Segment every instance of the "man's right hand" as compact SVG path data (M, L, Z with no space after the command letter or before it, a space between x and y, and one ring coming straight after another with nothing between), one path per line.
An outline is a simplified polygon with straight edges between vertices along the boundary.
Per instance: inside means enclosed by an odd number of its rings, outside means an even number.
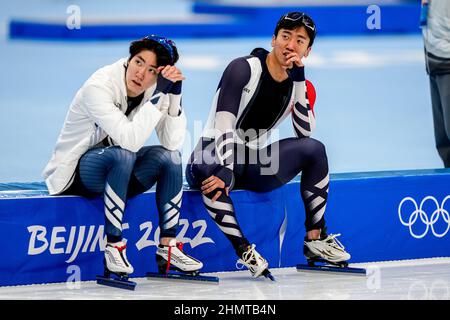
M227 196L229 195L229 187L225 187L225 182L216 176L213 175L203 181L201 189L203 194L206 195L210 193L219 188L220 189L224 189ZM218 190L215 194L212 199L213 202L217 200L222 194L222 190Z
M181 83L185 78L180 69L174 66L168 65L164 66L161 66L156 69L158 74L156 90L165 94L170 93L174 85L177 86L177 82L181 88Z
M295 52L290 52L292 53L289 53L285 56L286 60L286 64L285 68L287 69L291 69L296 66L297 67L303 67L304 65L299 55Z

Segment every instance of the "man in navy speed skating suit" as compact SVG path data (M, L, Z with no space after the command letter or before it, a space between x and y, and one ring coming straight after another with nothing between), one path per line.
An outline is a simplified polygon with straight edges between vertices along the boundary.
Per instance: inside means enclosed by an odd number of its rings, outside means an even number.
M105 228L107 239L105 250L105 267L111 272L121 275L127 275L133 272L133 267L126 256L126 245L122 238L122 224L127 199L144 192L156 184L156 201L159 214L160 242L156 252L158 263L167 264L170 256L170 264L181 271L192 272L202 269L202 263L184 253L177 244L175 238L178 227L182 194L182 167L179 149L183 143L187 121L181 105L181 87L184 77L180 69L175 66L179 56L175 43L161 36L151 35L131 43L129 50L130 56L99 69L80 88L71 104L52 157L43 172L50 195L70 194L90 197L102 195L104 200ZM143 145L155 130L161 144L152 146Z
M239 259L238 263L246 266L254 277L267 274L269 264L255 249L255 245L250 243L239 225L229 193L234 188L265 192L275 189L287 183L301 172L301 193L306 213L306 234L303 248L306 258L319 258L335 263L348 260L350 256L336 239L336 235L326 235L324 215L327 202L329 178L326 150L322 143L310 137L315 127L315 118L313 110L313 85L306 81L302 59L309 55L316 33L315 24L308 15L298 12L291 12L282 16L276 26L271 44L271 53L261 48L254 49L250 55L233 60L226 68L220 81L203 135L192 154L186 169L186 177L191 187L201 189L205 208L233 246ZM271 131L290 115L296 137L284 139L268 145L267 140Z

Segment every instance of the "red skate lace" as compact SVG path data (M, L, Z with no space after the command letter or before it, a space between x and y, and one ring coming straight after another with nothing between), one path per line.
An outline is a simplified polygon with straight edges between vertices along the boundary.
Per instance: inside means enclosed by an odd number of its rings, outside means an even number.
M171 259L171 248L173 247L169 246L168 253L168 260L166 268L166 274L168 274L170 269Z
M169 246L168 255L168 260L166 268L166 274L169 273L171 262L171 248L173 247ZM178 242L176 245L179 250L182 251L183 247L183 243L182 242Z
M114 248L118 249L120 253L121 252L125 249L126 249L126 244L123 244L125 245L118 247L120 246L114 246Z

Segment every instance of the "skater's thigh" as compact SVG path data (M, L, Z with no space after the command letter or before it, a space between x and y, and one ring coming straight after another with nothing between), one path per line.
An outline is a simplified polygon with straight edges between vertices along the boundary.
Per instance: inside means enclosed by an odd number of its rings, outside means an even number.
M196 189L200 188L204 180L212 176L222 166L216 154L214 145L210 145L194 152L186 168L186 180L191 187ZM245 163L243 150L245 147L239 144L234 144L233 149L233 173L236 181L239 181L244 169Z
M92 193L103 193L108 174L111 169L114 165L121 167L127 168L126 171L131 169L136 157L135 153L116 146L110 147L102 147L90 149L80 158L79 165L79 171L80 179L85 187Z
M306 152L308 151L308 141L295 138L289 138L278 141L260 150L247 149L247 163L240 179L240 185L245 189L260 192L267 192L282 186L292 180L295 176L299 174L305 165Z

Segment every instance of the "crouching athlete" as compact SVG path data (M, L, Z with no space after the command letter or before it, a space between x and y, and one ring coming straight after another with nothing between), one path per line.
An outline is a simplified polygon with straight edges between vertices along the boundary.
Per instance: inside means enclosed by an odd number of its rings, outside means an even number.
M159 215L160 243L155 254L160 268L169 262L174 267L187 272L193 272L202 268L202 263L184 253L177 244L175 238L178 229L182 194L182 170L180 148L183 142L186 128L186 118L181 106L181 87L184 77L180 69L175 66L179 56L175 43L163 37L152 35L131 43L129 50L130 56L98 70L88 79L77 93L71 104L53 154L43 173L50 195L79 195L87 197L102 195L104 203L105 230L107 242L104 254L105 270L123 276L134 272L133 266L127 259L125 242L122 237L122 225L127 199L144 192L156 184L156 202ZM144 146L145 141L155 130L161 145Z
M255 244L250 243L239 224L230 195L232 189L244 189L259 192L266 192L286 184L301 172L301 193L306 213L306 234L303 247L305 256L309 259L320 258L333 263L349 260L350 256L336 239L336 235L326 234L324 217L329 189L329 174L326 150L321 142L310 137L315 127L315 118L313 110L312 84L306 81L302 59L309 55L316 33L315 24L308 15L298 12L291 12L282 16L277 23L271 43L271 52L256 47L250 55L233 60L224 71L214 98L211 112L203 134L191 156L186 169L186 177L191 187L201 189L204 204L208 212L231 243L239 259L238 263L245 265L254 277L268 274L268 262L255 250ZM290 114L296 137L285 139L263 146L272 131Z

